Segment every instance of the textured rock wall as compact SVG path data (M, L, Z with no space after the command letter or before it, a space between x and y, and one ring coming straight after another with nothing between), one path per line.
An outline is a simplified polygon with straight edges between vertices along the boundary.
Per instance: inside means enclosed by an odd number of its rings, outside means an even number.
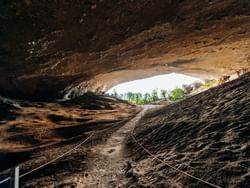
M0 94L9 96L38 99L53 98L74 90L76 94L81 94L85 90L102 91L118 83L140 77L167 72L179 72L206 77L220 76L231 71L248 68L250 59L249 55L250 17L250 2L246 0L215 0L211 1L187 0L169 1L163 0L129 0L121 0L117 1L107 0L52 0L15 0L11 1L3 0L0 4Z

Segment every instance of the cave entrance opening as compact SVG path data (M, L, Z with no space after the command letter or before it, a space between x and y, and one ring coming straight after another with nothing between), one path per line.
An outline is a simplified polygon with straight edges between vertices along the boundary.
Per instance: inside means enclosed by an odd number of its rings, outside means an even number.
M176 101L183 99L189 95L193 95L194 91L201 87L205 83L201 79L181 74L172 73L170 74L165 74L151 77L137 80L131 81L117 85L112 88L106 92L106 94L125 100L129 101L129 102L141 105L146 104L158 104Z

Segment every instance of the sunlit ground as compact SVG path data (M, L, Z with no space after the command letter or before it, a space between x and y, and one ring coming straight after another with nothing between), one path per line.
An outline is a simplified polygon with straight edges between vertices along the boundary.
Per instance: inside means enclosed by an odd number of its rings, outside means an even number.
M170 91L178 87L180 88L185 84L190 84L196 81L203 81L199 79L194 77L193 77L180 74L172 73L170 74L161 75L143 79L131 81L117 85L106 92L109 94L116 92L119 94L124 94L129 92L146 94L144 93L151 93L155 89L161 90L161 89L165 90Z

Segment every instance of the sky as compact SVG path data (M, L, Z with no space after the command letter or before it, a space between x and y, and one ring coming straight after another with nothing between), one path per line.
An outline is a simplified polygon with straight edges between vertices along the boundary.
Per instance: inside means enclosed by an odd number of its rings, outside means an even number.
M147 92L151 93L154 89L158 89L159 92L162 89L167 90L169 91L174 89L177 87L182 87L183 84L190 84L196 81L201 81L200 79L180 74L173 73L169 74L160 75L148 78L137 80L132 81L120 84L115 86L106 92L109 93L113 93L114 89L119 94L124 94L128 92L139 92L144 94Z

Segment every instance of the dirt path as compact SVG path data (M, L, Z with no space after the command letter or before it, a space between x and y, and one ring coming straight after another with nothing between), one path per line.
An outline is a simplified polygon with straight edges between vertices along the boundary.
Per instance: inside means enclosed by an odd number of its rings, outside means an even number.
M131 133L136 124L142 117L149 108L152 108L152 106L145 106L143 110L135 117L118 130L111 135L111 136L105 143L94 146L91 150L91 157L89 167L89 171L87 171L84 177L79 178L77 184L79 187L94 188L121 187L126 181L125 173L125 169L128 159L124 154L124 141L127 135Z

